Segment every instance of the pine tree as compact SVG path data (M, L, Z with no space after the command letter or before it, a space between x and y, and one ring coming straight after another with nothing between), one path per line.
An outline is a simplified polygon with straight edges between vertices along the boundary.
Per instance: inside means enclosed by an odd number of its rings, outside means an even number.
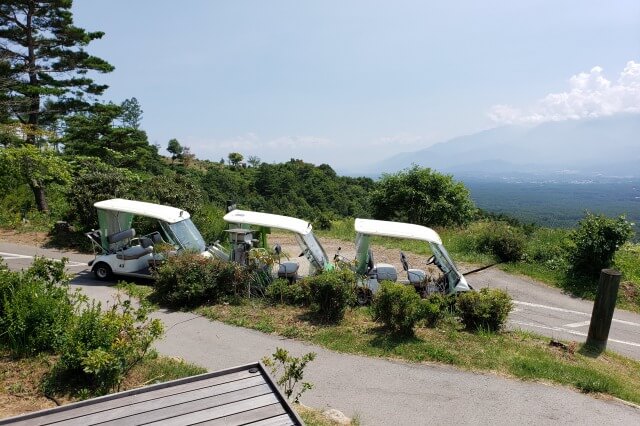
M88 32L73 25L72 0L51 0L47 1L25 0L3 0L0 4L0 61L6 65L1 67L0 82L10 117L20 126L20 133L27 144L41 146L47 138L41 129L53 124L69 113L85 109L93 102L95 97L103 93L107 86L97 84L87 76L87 71L110 72L115 68L102 59L88 54L84 49L90 42L103 36L104 32ZM35 175L27 179L35 197L38 209L42 211L48 210L43 184Z

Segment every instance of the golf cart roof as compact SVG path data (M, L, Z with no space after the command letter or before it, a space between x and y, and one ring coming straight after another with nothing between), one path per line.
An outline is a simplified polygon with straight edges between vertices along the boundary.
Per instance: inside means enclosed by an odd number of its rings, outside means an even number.
M419 225L405 223L356 218L355 223L355 230L357 233L376 236L382 236L420 240L442 245L442 241L438 234L433 230L427 227Z
M97 202L93 205L98 209L116 212L123 212L152 218L169 223L175 223L190 218L190 214L186 211L174 207L145 202L122 199L110 199L103 201Z
M305 235L310 233L312 229L311 224L303 220L286 216L272 214L259 212L240 210L236 209L226 214L223 219L227 222L237 224L254 225L287 230L298 234Z

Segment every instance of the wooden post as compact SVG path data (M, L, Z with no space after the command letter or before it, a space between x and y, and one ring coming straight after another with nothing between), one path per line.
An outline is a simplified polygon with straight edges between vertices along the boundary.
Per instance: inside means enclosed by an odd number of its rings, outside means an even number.
M621 275L619 271L611 269L602 269L600 276L597 293L592 313L586 346L598 352L604 351L606 347L617 298Z

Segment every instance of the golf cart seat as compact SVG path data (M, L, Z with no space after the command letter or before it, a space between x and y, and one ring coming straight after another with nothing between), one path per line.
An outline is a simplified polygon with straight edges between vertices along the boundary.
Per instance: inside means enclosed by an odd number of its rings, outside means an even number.
M407 276L410 284L414 285L418 285L424 281L426 275L424 271L419 269L410 269L407 258L405 254L401 251L401 262L403 269L407 272Z
M419 284L423 282L426 276L425 271L418 269L408 269L407 272L408 279L410 284L415 285Z
M124 250L117 252L116 258L122 260L133 260L137 259L153 252L153 246L144 247L141 245L136 246L130 247Z
M397 272L395 266L389 264L381 263L376 264L371 273L376 274L378 282L385 281L393 281L393 282L397 281Z
M278 272L278 278L296 278L299 267L298 263L290 261L283 262L279 265Z
M107 240L110 245L112 244L116 244L125 240L129 240L133 238L136 234L135 229L131 228L107 236Z

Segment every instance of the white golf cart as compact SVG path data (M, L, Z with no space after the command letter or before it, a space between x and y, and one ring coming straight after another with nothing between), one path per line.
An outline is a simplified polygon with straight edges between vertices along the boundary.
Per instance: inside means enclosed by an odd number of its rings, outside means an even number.
M186 250L198 251L209 258L212 254L208 249L200 233L191 220L188 212L173 207L144 202L122 199L111 199L94 203L98 213L99 229L84 234L93 242L95 259L88 263L96 277L101 280L109 279L113 274L143 278L151 278L151 269L155 263L164 259L165 254L159 253L153 247L162 244L168 248L167 255ZM136 231L132 226L135 216L145 217L157 220L159 226L157 230L142 236L137 236Z
M223 219L236 227L226 231L230 234L231 246L230 260L243 264L247 264L250 251L259 248L267 249L266 235L270 233L272 228L293 232L301 250L299 257L305 256L309 263L309 276L319 270L323 270L330 264L327 255L322 246L312 232L312 227L310 223L300 219L273 214L235 209L226 214ZM277 274L278 278L286 278L292 281L298 279L299 263L292 261L279 262ZM280 256L281 252L280 245L276 245L275 252ZM260 239L254 238L254 234L259 234Z
M368 293L361 296L366 298L378 290L381 281L385 280L402 282L406 284L414 286L419 293L424 296L436 292L447 294L468 291L472 289L468 284L464 276L460 273L443 245L440 237L435 231L427 227L413 224L356 218L355 222L356 240L356 273L368 277L362 285ZM387 237L418 240L427 242L433 255L427 260L426 265L434 264L442 273L437 276L432 276L421 269L411 269L404 253L400 252L400 261L407 276L407 280L399 280L397 271L394 265L383 263L375 264L370 244L371 236L382 236Z

